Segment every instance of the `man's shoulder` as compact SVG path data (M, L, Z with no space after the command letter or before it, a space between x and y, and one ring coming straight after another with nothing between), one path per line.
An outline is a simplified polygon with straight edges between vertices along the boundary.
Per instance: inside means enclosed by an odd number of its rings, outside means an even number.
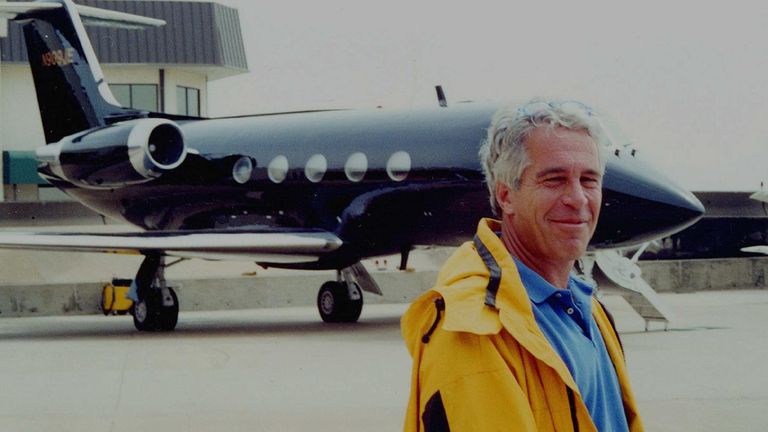
M401 323L404 338L411 353L421 349L429 358L446 360L457 356L467 359L480 353L479 347L500 334L502 327L497 310L484 305L481 298L459 297L450 292L445 295L434 289L425 293L417 299L403 316Z
M448 286L457 283L470 276L487 273L487 269L483 266L483 262L476 250L473 242L467 241L457 248L454 251L443 264L439 270L436 282L435 287L444 286Z
M498 310L484 305L484 290L477 287L477 282L467 279L450 285L437 286L418 297L411 305L404 315L401 321L403 336L409 346L409 350L417 349L418 344L433 344L434 335L441 333L463 333L481 336L498 334L502 328Z

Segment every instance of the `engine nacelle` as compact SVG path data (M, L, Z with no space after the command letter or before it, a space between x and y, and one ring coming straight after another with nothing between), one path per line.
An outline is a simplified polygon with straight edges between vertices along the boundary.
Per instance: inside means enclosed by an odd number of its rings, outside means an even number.
M187 153L182 131L177 124L170 120L157 118L144 118L119 123L75 134L64 138L60 141L40 148L36 150L37 159L48 164L52 172L71 183L90 188L113 188L145 182L160 177L163 173L173 170L183 163Z

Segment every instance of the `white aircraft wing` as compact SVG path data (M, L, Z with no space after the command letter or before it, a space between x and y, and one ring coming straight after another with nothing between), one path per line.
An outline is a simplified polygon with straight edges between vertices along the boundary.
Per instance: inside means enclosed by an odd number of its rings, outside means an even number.
M750 195L750 198L759 201L768 203L768 191L762 191L762 190L754 193Z
M757 253L761 254L768 255L768 246L764 245L759 245L755 246L746 247L739 249L743 252L752 253ZM768 191L761 190L754 193L750 195L750 198L761 202L768 203Z
M156 231L121 233L30 232L0 232L0 248L58 251L71 251L128 254L141 254L154 251L164 255L189 258L198 258L216 260L242 260L262 262L291 263L316 261L319 257L339 248L343 242L332 233L321 230L280 230L257 231L235 230L205 230L203 231Z
M758 253L768 255L768 246L762 245L757 245L759 246L755 246L745 247L740 250L743 252L754 253Z

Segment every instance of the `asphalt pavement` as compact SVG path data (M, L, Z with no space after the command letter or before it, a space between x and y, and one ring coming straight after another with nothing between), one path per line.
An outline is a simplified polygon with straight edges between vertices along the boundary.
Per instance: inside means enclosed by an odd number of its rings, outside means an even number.
M322 323L313 307L182 313L176 332L163 334L136 333L129 317L75 316L0 319L0 431L129 431L144 430L183 431L401 431L409 383L410 360L399 334L399 319L407 305L389 304L367 306L356 325L329 325ZM737 290L661 295L678 317L665 332L661 324L651 324L652 331L644 333L644 323L619 296L605 296L604 300L616 316L628 358L630 372L642 414L649 431L761 431L768 422L768 373L763 362L768 356L768 290L748 291Z

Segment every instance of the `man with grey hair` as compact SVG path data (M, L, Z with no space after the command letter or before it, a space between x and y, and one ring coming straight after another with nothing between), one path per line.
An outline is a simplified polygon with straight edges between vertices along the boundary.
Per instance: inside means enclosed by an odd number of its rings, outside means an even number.
M528 431L639 431L643 428L630 387L619 338L604 308L592 297L592 287L571 275L575 260L584 254L597 223L601 204L605 136L600 120L589 107L573 100L565 102L534 100L519 108L506 108L496 112L480 154L493 210L501 220L481 219L474 241L465 243L451 256L439 274L435 287L415 301L402 319L403 336L414 361L410 399L405 424L405 431L491 430Z

